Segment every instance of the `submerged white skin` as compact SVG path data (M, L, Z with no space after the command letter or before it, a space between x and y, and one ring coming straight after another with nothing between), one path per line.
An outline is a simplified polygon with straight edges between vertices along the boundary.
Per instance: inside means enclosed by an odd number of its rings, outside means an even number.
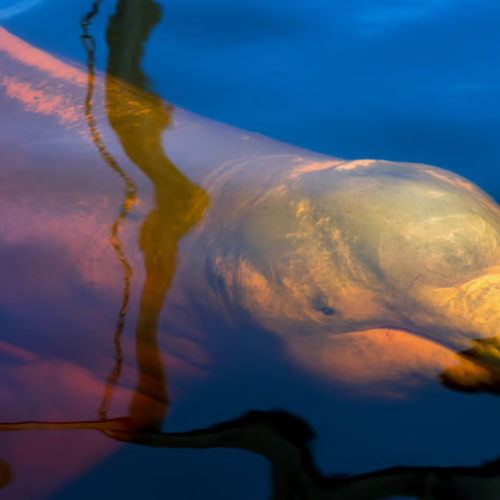
M499 209L493 200L466 180L452 173L431 166L368 160L338 163L333 160L308 158L304 155L271 155L252 160L250 164L230 164L231 173L217 186L213 206L198 230L199 239L193 246L194 257L189 262L192 283L204 273L209 284L197 287L198 296L205 294L210 308L233 319L239 310L247 311L256 323L282 338L294 357L315 371L329 371L324 365L324 353L337 346L337 337L354 332L403 331L434 342L454 352L470 349L475 339L490 339L497 335L500 317L498 294L500 283L500 240Z
M181 253L171 295L194 296L215 314L234 319L242 309L259 325L283 338L285 346L306 365L313 366L334 336L353 332L386 329L405 331L428 338L457 352L471 347L470 340L496 337L500 313L496 292L500 281L498 252L500 211L495 202L475 186L453 173L425 165L368 160L344 161L291 146L175 109L169 126L162 135L162 146L169 159L185 177L208 192L210 207L204 212L202 222L189 234ZM119 202L120 190L112 173L105 169L90 136L84 107L87 75L40 52L2 30L0 34L0 66L3 87L0 129L5 161L15 157L18 137L28 137L30 148L22 163L28 175L50 183L49 177L65 180L62 193L84 199L90 207L82 219L88 218L88 233L103 234L108 226L101 223ZM104 82L97 79L93 109L100 136L112 154L140 189L142 210L151 203L149 182L123 152L107 121L103 99ZM58 227L71 226L79 207L70 206L52 218ZM47 241L51 239L51 223L33 224L26 232ZM82 267L81 248L72 248L77 269ZM112 111L115 115L144 112L138 107ZM94 248L109 246L106 238L93 242ZM137 254L130 237L128 251ZM64 220L74 210L72 222ZM63 234L67 246L75 245Z
M286 350L305 367L328 376L342 363L348 375L357 369L354 362L367 360L357 340L365 332L411 332L457 351L470 348L470 340L495 337L499 315L497 288L498 207L490 198L462 178L434 167L367 160L350 162L320 155L204 119L176 108L162 138L163 150L181 173L208 192L210 204L199 223L180 244L176 273L164 309L167 318L180 322L179 331L188 336L190 322L196 323L190 298L202 303L210 314L225 318L237 328L242 314L281 339ZM0 310L20 315L29 309L34 335L16 336L12 342L34 367L49 350L46 370L67 383L58 385L55 401L45 394L47 381L13 370L14 391L5 380L2 407L18 419L25 402L38 401L27 417L47 421L45 410L62 401L66 404L64 419L82 419L82 412L70 406L75 399L86 409L97 407L103 395L99 383L109 372L111 352L109 333L85 301L79 301L70 328L46 329L44 322L52 314L72 317L72 284L86 289L104 309L120 295L124 276L109 243L109 233L123 199L122 183L105 165L90 136L84 107L88 76L23 43L0 28L0 226L1 250L20 257L21 266L14 268L8 258L0 261ZM143 256L137 247L137 230L153 209L152 190L158 190L125 153L108 122L103 103L103 80L97 79L93 111L101 139L120 166L139 188L139 197L121 234L125 252L134 270L132 289L136 292L143 284ZM177 367L171 360L186 344L167 340L169 389ZM386 336L393 363L405 363L392 338ZM346 339L351 357L338 357L338 339ZM496 363L497 347L482 350L486 362ZM131 394L120 394L120 406L126 409ZM204 352L186 352L199 362ZM46 307L45 316L29 305ZM175 219L168 219L167 232L173 230ZM378 380L369 364L365 373ZM37 495L41 495L37 481L31 481ZM74 378L69 367L79 367ZM138 105L138 114L149 112Z

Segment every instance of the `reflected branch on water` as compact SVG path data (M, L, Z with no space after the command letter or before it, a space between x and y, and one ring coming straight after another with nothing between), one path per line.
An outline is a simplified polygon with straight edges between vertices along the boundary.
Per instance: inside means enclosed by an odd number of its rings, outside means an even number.
M98 412L101 419L106 420L111 399L122 369L123 359L121 343L121 338L125 324L130 296L130 284L133 271L125 254L119 235L120 226L125 220L132 206L137 200L138 189L133 181L120 166L114 157L110 154L100 136L96 121L92 112L92 103L95 80L95 39L88 31L91 21L97 14L101 0L96 0L90 13L86 14L81 22L84 33L81 37L84 47L87 52L88 86L85 101L85 114L90 131L91 138L105 163L116 173L120 176L125 185L125 198L118 216L110 230L110 242L122 267L124 282L122 302L114 335L115 359L115 365L108 376L105 393Z
M314 432L305 421L284 411L251 411L242 417L206 428L183 433L152 433L121 431L103 431L110 437L143 446L159 448L180 448L197 449L230 448L250 451L268 459L271 463L272 483L272 500L287 500L297 498L309 500L381 500L399 496L407 496L424 500L446 500L459 498L463 500L493 500L500 496L500 458L477 467L394 467L354 476L343 475L325 476L316 468L310 449L310 442L315 436Z
M0 460L0 490L9 484L13 481L13 474L10 465L6 462L2 460Z
M446 500L459 498L463 500L496 500L500 494L500 458L476 467L409 467L399 466L353 476L342 474L326 476L319 471L312 456L310 444L316 434L305 421L287 412L277 411L251 411L239 418L220 423L208 428L179 433L145 432L141 430L132 431L128 419L113 419L103 422L76 422L66 423L32 422L1 424L0 431L97 429L112 439L147 447L175 449L205 449L228 448L250 451L267 459L271 463L272 500L286 500L297 498L308 500L383 500L398 496L407 496L423 500ZM2 461L3 477L10 479L10 468Z

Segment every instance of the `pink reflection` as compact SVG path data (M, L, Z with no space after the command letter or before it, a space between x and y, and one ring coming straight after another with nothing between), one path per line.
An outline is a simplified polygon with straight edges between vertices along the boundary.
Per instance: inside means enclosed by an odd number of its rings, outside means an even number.
M85 88L87 79L85 74L77 69L60 61L46 52L36 48L0 27L0 50L18 62L28 66L42 70L48 73L52 76L79 86Z
M51 92L46 89L35 88L32 84L20 81L14 77L8 77L4 76L1 80L1 84L5 89L6 95L11 98L17 99L24 104L27 111L42 114L49 116L57 116L62 124L69 125L83 119L83 105L77 106L72 102L57 94L57 90ZM39 87L43 88L44 84L42 82Z
M7 357L11 363L0 367L0 375L2 382L0 389L0 422L31 420L46 421L68 421L78 419L95 419L94 409L102 396L103 383L89 371L76 365L61 359L44 360L19 348L2 343L0 351L3 360ZM9 463L17 479L2 492L2 499L20 499L45 497L59 489L63 484L82 474L115 450L119 445L94 431L57 431L53 432L26 431L22 432L0 432L0 451L2 459ZM131 396L131 390L121 387L116 390L115 401L117 406L125 408Z

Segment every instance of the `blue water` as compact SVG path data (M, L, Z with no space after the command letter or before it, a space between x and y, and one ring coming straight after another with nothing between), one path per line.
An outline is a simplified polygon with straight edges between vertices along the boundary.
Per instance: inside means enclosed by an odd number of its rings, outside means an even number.
M327 0L248 1L162 0L163 18L149 44L144 66L157 91L173 103L202 115L285 141L343 158L378 158L428 163L460 173L495 195L500 196L499 184L496 178L500 124L500 67L498 63L500 8L496 0L399 0L390 1L352 0L348 2ZM2 20L4 26L37 46L83 62L85 56L78 38L80 17L90 9L88 0L44 0L17 16ZM100 41L97 52L102 69L107 56L102 36L107 19L114 9L114 1L104 1L91 30Z
M149 42L143 66L157 92L170 102L201 115L300 146L343 158L375 158L432 164L462 174L500 201L499 139L500 135L500 66L497 61L500 47L500 3L496 0L396 0L390 1L341 0L231 0L161 0L163 18ZM397 465L476 465L500 453L499 400L489 396L469 396L430 388L411 401L378 402L337 399L332 407L329 388L282 367L279 376L271 376L264 367L240 368L229 364L214 375L218 383L197 384L188 401L174 411L167 424L170 431L183 431L236 417L248 409L284 408L306 419L317 432L314 455L323 473L342 472L359 473ZM268 465L263 458L238 450L147 450L127 446L91 472L51 498L55 499L166 497L170 499L213 498L251 500L269 496ZM80 41L80 17L92 7L88 0L43 0L15 5L15 1L0 1L0 23L16 35L49 52L84 63L86 56ZM109 15L114 12L114 1L105 0L90 29L97 40L97 65L104 70L107 53L103 35Z
M0 3L0 19L7 19L24 13L29 10L37 4L44 0L3 0Z

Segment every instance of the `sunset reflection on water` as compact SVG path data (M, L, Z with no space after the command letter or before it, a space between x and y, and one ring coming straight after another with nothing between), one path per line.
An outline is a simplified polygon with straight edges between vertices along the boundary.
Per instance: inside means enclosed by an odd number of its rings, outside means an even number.
M371 288L365 286L358 262L339 230L333 236L336 262L317 235L332 221L316 214L313 197L292 191L316 175L339 175L343 183L357 169L370 172L376 161L345 162L287 146L200 120L164 102L153 90L140 66L149 34L162 16L154 0L120 0L107 29L108 59L105 73L64 63L0 28L1 147L0 200L2 243L0 250L0 378L0 485L4 477L6 498L45 498L97 466L129 440L143 446L198 449L227 448L252 451L269 460L275 472L276 498L285 499L293 477L309 492L307 498L356 498L358 483L324 478L312 464L307 442L313 433L303 421L284 413L253 413L238 420L233 414L217 426L185 433L162 433L173 401L190 401L190 391L214 377L218 385L230 363L241 364L251 387L254 367L259 376L284 368L301 380L318 382L328 395L371 401L407 401L428 387L443 385L466 392L499 391L497 338L489 336L495 326L496 296L480 292L498 280L495 247L490 260L465 283L433 285L434 273L415 277L397 273L406 257L388 250L386 275ZM365 492L384 482L380 495L412 493L422 498L431 490L419 489L431 472L409 468L388 481L385 469L357 479ZM474 200L494 222L499 208L472 185L455 176L417 166L415 170ZM175 157L184 147L194 158L178 166ZM483 300L475 310L462 307L464 297ZM375 211L383 205L367 187L365 194ZM276 459L275 449L289 449L291 461ZM412 296L410 290L418 279L426 285ZM323 177L317 177L311 192L319 194ZM465 334L472 330L480 336L471 340ZM415 325L430 328L427 337ZM380 161L380 170L393 168ZM312 338L311 331L325 333Z

